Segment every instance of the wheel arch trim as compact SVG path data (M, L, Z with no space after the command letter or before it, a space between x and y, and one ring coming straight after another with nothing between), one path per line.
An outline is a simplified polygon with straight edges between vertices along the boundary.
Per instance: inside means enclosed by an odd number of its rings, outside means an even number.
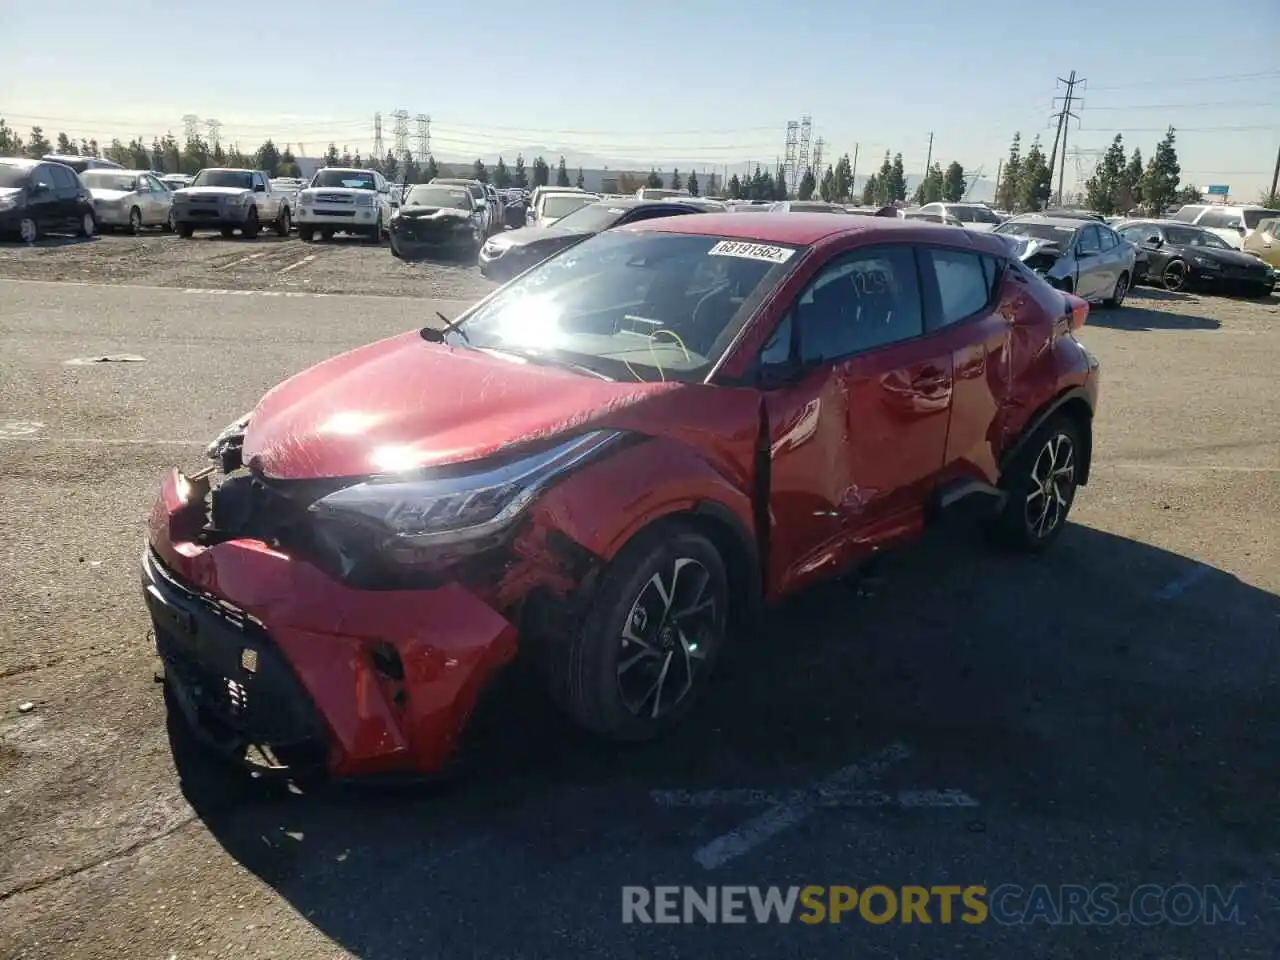
M1091 424L1094 414L1094 409L1087 392L1083 387L1071 387L1059 393L1041 407L1030 419L1017 438L1000 457L1000 469L1002 473L1022 454L1031 438L1054 416L1067 410L1082 413L1091 426L1080 439L1082 444L1082 465L1077 482L1079 486L1087 485L1091 469L1092 451L1092 433Z

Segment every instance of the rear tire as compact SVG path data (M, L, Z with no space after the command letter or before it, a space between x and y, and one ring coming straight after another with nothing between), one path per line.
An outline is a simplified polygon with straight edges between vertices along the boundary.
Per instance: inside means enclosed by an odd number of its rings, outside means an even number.
M315 237L315 231L312 227L306 226L300 226L298 229L299 237L303 242L310 243L314 241Z
M142 232L143 227L142 222L142 215L139 208L135 207L130 210L129 217L129 233L134 236L139 236Z
M327 242L333 239L335 231L331 229L324 228L320 230L321 239Z
M226 239L232 239L236 233L233 227L221 227L220 232L221 236Z
M1168 291L1177 292L1181 290L1186 286L1187 272L1185 264L1179 260L1174 260L1166 264L1161 275L1162 286Z
M177 235L182 239L190 239L193 237L195 230L191 224L177 221L176 228Z
M372 231L367 238L370 243L377 245L381 243L383 232L383 226L381 214L379 214L376 224Z
M29 244L33 244L38 240L40 232L37 221L33 218L24 218L19 225L19 235L22 242Z
M1105 306L1109 308L1118 308L1122 306L1129 289L1129 274L1126 272L1122 272L1117 281L1111 297L1104 301Z
M280 237L288 237L292 229L292 223L290 209L286 206L282 206L281 211L274 225L275 232Z
M1007 500L992 530L1003 545L1024 552L1039 552L1048 547L1065 526L1074 498L1084 451L1081 428L1075 420L1063 413L1053 417L1033 434L1002 476L1001 486Z
M90 239L94 237L97 231L97 226L96 219L93 213L86 212L82 215L78 231L79 236L85 239Z
M606 567L577 633L553 640L545 656L552 696L577 723L599 736L618 741L641 741L656 738L679 723L695 704L725 640L729 616L729 582L724 560L710 540L682 523L660 523L635 536Z

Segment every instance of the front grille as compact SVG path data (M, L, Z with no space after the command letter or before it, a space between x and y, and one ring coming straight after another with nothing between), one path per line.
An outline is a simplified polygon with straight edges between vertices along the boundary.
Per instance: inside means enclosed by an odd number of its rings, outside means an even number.
M397 223L397 232L404 238L423 243L438 243L445 242L460 235L461 231L455 229L460 221L454 220L446 220L403 218Z
M316 202L338 204L353 205L355 201L354 196L343 194L322 194L316 194Z

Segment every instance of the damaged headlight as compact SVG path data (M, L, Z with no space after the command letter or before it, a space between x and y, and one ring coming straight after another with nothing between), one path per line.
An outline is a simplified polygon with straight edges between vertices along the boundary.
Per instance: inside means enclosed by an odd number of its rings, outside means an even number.
M205 449L205 454L208 459L222 461L224 471L229 472L237 467L227 465L228 453L233 450L238 455L251 414L247 413L226 426Z
M412 559L418 550L461 544L492 537L508 528L548 483L598 453L623 435L615 431L595 431L526 457L464 475L402 479L391 477L373 479L341 490L320 499L309 508L320 519L370 521L376 531L384 535L381 548L395 553L407 548L405 559Z

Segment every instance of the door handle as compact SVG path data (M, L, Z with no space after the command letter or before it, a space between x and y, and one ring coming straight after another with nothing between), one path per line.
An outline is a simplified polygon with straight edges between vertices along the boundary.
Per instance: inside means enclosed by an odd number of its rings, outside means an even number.
M946 372L933 368L922 371L912 382L912 386L918 389L930 389L948 386L950 382L950 377Z

